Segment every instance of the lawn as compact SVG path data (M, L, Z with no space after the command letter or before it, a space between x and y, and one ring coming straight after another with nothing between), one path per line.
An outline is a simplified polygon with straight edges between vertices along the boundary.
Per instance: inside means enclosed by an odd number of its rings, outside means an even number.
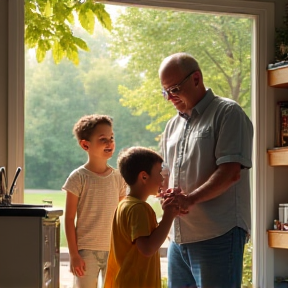
M56 208L63 209L63 213L64 212L66 197L66 193L62 191L52 190L25 190L24 197L24 203L29 204L43 204L43 200L48 200L52 201L53 207ZM162 215L162 209L159 200L152 196L146 201L152 206L156 214L158 220L159 219L160 219ZM60 227L61 231L60 238L60 246L63 247L67 247L67 243L65 234L64 225L64 216L60 216Z
M51 192L48 191L50 190L44 190L44 192L37 192L42 190L35 191L33 190L25 190L24 197L24 203L31 204L43 204L43 200L52 200L53 206L54 207L60 208L64 209L66 196L65 192L61 191L57 191L51 190Z

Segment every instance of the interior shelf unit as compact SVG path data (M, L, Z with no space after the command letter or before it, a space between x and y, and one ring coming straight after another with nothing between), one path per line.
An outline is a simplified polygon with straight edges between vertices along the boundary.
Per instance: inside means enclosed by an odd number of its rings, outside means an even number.
M287 88L288 90L288 66L284 66L286 67L280 67L273 69L268 70L268 82L269 86L277 88ZM269 164L272 166L288 166L288 147L280 147L278 148L270 149L268 150Z
M288 88L288 66L284 67L279 67L274 69L268 70L268 85L275 88ZM277 248L288 249L288 231L274 230L267 230L268 238L268 245L273 248ZM288 166L288 147L280 147L268 150L269 164L271 166Z

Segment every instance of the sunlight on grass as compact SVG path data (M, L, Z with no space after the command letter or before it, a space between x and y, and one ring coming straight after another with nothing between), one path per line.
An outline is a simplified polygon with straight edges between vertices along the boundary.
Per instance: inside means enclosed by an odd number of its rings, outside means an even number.
M43 200L52 200L53 206L54 207L60 208L64 209L65 205L66 196L65 192L61 191L54 191L53 189L51 193L45 193L47 191L46 189L44 193L39 192L37 194L37 190L34 191L36 192L29 192L25 191L24 196L24 203L31 204L43 204ZM33 190L28 190L31 191Z

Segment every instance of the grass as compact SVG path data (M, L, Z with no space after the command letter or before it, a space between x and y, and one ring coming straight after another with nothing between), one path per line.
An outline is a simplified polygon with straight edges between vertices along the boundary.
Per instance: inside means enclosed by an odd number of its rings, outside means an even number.
M65 205L66 195L64 192L60 191L56 191L52 190L54 192L48 193L44 193L46 192L41 193L33 192L26 192L25 190L24 197L24 203L31 204L43 204L43 200L52 200L53 206L54 207L60 208L64 209ZM27 190L30 191L32 190Z

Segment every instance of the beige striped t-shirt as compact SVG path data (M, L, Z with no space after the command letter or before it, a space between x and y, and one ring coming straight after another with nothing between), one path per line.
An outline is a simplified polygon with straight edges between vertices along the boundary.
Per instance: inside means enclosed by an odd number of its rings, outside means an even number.
M110 174L106 176L100 176L82 166L71 172L62 188L62 190L72 193L79 197L77 210L76 231L77 242L78 250L84 249L105 251L109 251L111 228L113 217L119 201L119 197L122 197L126 195L126 184L119 171L111 167L112 170Z

